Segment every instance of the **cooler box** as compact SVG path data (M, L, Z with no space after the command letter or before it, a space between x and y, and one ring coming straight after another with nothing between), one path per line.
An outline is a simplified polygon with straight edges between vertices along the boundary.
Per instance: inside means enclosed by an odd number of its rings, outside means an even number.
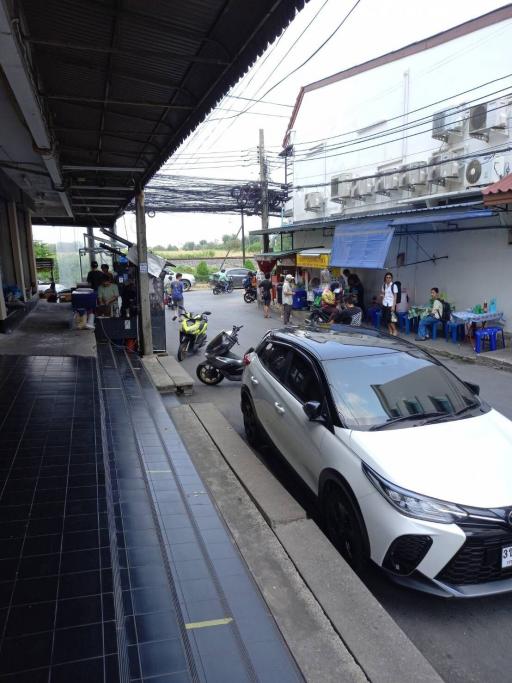
M89 310L90 309L94 309L96 306L96 299L97 301L96 293L93 289L89 288L85 288L81 289L77 289L72 292L71 299L72 307L74 310L81 309Z
M307 297L307 290L296 290L293 296L293 301L292 308L295 310L299 310L303 309L308 308Z

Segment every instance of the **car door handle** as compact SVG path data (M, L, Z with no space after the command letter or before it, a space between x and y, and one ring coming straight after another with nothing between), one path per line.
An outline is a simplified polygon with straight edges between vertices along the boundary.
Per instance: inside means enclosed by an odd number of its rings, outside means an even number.
M284 414L286 412L284 407L280 404L277 402L275 402L274 405L276 412L280 414Z
M253 385L258 385L259 383L259 381L253 376L251 376L250 379Z

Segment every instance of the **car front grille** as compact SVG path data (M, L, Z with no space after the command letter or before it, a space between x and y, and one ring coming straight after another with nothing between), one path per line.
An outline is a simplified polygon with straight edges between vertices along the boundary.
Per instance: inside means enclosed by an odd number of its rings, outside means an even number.
M413 572L413 571L423 559L433 543L431 536L417 535L403 535L394 540L387 552L383 564L384 567L396 574L407 575Z
M483 583L512 577L512 567L505 569L501 569L502 546L512 546L512 530L503 528L495 527L493 529L476 527L472 529L464 527L467 539L463 546L447 565L443 568L436 578L441 581L455 585L463 585Z

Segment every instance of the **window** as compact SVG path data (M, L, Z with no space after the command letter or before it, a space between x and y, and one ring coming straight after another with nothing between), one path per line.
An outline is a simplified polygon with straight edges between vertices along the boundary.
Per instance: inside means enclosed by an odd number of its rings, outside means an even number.
M261 362L266 368L270 372L278 379L283 380L286 374L289 359L292 351L287 347L273 342L266 342L258 353L259 358Z
M297 397L297 399L303 403L310 401L314 401L323 402L324 394L322 387L313 367L311 362L299 353L294 352L291 361L286 382L285 383L290 392Z

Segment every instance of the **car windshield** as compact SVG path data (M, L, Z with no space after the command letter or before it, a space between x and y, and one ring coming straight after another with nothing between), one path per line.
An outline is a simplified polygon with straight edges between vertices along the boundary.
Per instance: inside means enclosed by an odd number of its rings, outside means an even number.
M388 353L324 361L323 364L336 406L345 425L353 429L370 429L397 422L397 426L406 427L430 418L434 421L442 421L445 414L448 420L471 414L470 407L481 408L482 404L469 388L446 368L418 352L394 352Z

